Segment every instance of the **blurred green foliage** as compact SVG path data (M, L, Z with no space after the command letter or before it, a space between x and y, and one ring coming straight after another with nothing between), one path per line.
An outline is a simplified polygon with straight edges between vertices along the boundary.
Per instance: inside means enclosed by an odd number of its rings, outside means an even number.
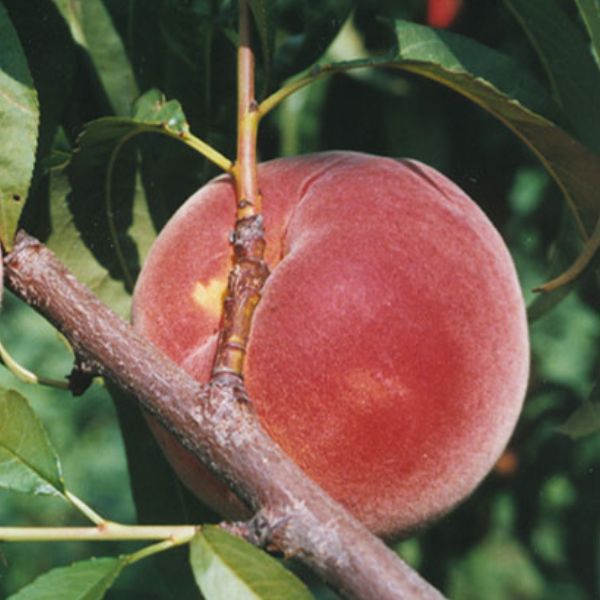
M52 442L59 452L67 484L77 495L90 501L98 511L112 519L130 522L134 517L134 509L129 490L127 470L120 433L116 424L115 414L109 397L101 386L95 384L83 397L75 398L59 390L21 383L2 366L0 370L0 387L16 389L25 395L49 431ZM0 327L0 336L13 357L36 372L53 374L58 380L70 372L72 359L66 345L54 330L38 315L9 294L4 295ZM81 543L70 545L52 543L48 545L26 543L3 545L0 551L0 597L20 587L42 572L53 566L88 556L90 551L89 545ZM85 524L80 516L63 500L50 497L38 497L0 491L0 524L20 525ZM102 547L102 553L116 548Z
M397 551L433 584L454 600L589 600L600 597L600 434L573 439L556 430L587 400L600 373L600 297L598 281L592 271L561 302L531 324L532 374L525 410L505 456L474 495L444 519L413 538L397 543ZM532 288L561 271L580 248L561 194L533 155L501 124L465 99L435 84L407 74L363 71L324 79L288 99L263 125L260 140L261 158L331 149L350 149L392 156L410 156L435 166L459 184L480 204L506 238L515 260L527 301L533 302ZM0 386L17 389L27 396L46 425L63 461L67 485L106 518L133 523L136 517L117 414L108 392L97 383L80 399L61 392L22 384L0 367ZM231 10L229 3L199 20L204 28L217 21L221 24L210 48L194 46L197 58L220 52L224 59L217 74L206 61L201 72L194 72L185 50L189 36L198 34L182 25L175 37L169 21L181 25L199 3L181 3L156 32L142 18L128 34L138 40L161 40L167 50L164 57L150 44L134 46L131 36L123 39L134 64L145 64L140 91L158 84L171 98L193 97L184 107L194 131L227 152L233 145L231 104L219 104L218 98L232 93ZM57 378L69 372L71 357L60 337L31 310L5 294L0 323L0 338L15 358L36 372ZM0 548L0 597L11 593L47 569L92 555L114 554L131 550L132 544L53 543L49 544L3 544ZM531 45L503 3L484 0L469 3L455 30L510 55L545 82L543 69ZM170 213L190 191L214 173L210 166L170 144L143 142L139 152L148 160L141 176L147 188L157 194L165 177L177 181L171 198L158 198ZM53 525L81 523L79 516L61 500L29 497L0 491L0 525ZM195 598L189 587L185 596L159 575L165 560L157 556L126 571L108 598ZM398 3L372 0L359 3L354 18L355 32L368 47L377 47L382 41L370 17L375 13L418 19L423 15L421 2ZM105 84L110 96L85 103L86 114L70 111L71 123L63 123L61 143L71 145L82 121L111 113L111 106L127 106L132 83L125 72L122 79ZM303 39L294 4L285 1L281 10L288 36L298 35L299 62L312 58L311 38ZM104 77L111 55L102 49L102 40L88 35L85 55ZM109 0L89 18L112 18L121 34L127 29L123 4ZM79 81L78 95L91 94L99 82L89 80L80 57L68 76ZM355 49L356 37L346 31L327 52L332 60ZM177 551L168 564L175 578L186 579L185 551ZM318 598L333 599L334 594L303 572ZM276 52L271 85L290 68ZM333 19L347 16L347 2L328 2ZM149 10L165 10L172 3L153 1ZM210 86L200 86L201 75L211 80ZM43 207L40 181L36 196ZM181 494L170 487L163 495ZM561 3L573 15L571 3Z

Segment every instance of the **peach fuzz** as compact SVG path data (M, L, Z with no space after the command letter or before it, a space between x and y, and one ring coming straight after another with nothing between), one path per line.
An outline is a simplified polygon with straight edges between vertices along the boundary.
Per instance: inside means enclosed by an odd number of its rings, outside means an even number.
M263 197L267 239L267 261L271 270L253 320L243 376L263 427L303 470L374 532L387 538L405 534L445 513L468 495L491 469L507 443L520 411L528 378L529 350L524 304L512 260L498 232L482 212L455 184L433 169L413 160L396 160L348 152L334 152L274 160L259 166L259 184ZM232 179L221 176L194 194L164 228L151 250L134 292L134 327L200 381L209 381L231 255L229 237L234 224L235 196ZM154 423L155 433L177 472L194 492L226 516L236 516L244 507L191 456Z

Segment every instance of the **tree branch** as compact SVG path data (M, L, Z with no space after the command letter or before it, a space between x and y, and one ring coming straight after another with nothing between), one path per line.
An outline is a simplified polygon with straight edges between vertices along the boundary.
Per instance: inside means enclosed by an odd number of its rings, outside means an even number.
M441 599L441 595L309 479L301 471L262 430L238 378L221 379L210 385L202 385L194 380L105 306L71 274L43 244L21 232L12 251L4 260L7 286L18 296L39 311L67 337L80 359L97 366L99 372L139 399L141 405L159 421L252 507L256 514L246 529L246 537L298 559L320 574L327 582L347 597L366 600L411 599Z

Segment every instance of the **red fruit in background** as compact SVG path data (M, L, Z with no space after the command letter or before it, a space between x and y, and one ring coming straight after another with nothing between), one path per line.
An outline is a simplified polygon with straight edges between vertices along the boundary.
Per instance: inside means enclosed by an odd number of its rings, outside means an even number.
M451 181L423 164L345 152L334 152L271 161L258 167L267 233L267 260L271 270L253 320L244 373L248 389L264 428L306 473L375 532L388 537L404 533L443 514L467 496L493 466L508 441L521 408L527 380L529 351L524 305L513 263L500 236L479 208ZM235 212L235 192L231 178L223 177L209 183L190 198L167 225L152 248L137 285L134 300L134 326L201 382L209 379L231 254L229 239ZM195 493L227 516L234 516L241 505L188 453L154 423L159 440L178 473Z
M446 28L452 25L456 19L461 9L463 4L462 0L428 0L427 5L426 23L432 27L439 28Z

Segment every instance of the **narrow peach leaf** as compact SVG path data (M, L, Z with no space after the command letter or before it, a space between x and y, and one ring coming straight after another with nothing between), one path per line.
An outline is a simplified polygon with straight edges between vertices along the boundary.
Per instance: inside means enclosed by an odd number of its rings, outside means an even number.
M167 101L159 90L150 90L137 101L131 117L105 117L92 121L85 126L67 171L70 189L64 176L57 170L53 171L51 179L51 193L56 196L51 203L53 232L48 244L99 296L121 315L126 315L129 309L129 297L142 260L154 237L154 230L152 225L145 191L140 180L137 161L137 147L129 142L140 134L150 132L176 137L189 130L187 121L178 101Z
M529 146L558 184L574 215L584 240L591 233L600 214L600 158L577 140L569 131L568 120L539 83L509 58L472 40L444 31L437 31L411 23L395 22L399 49L394 65L437 81L465 96L499 119Z
M70 0L55 0L56 5L70 29L73 38L78 44L86 49L89 57L95 68L112 107L116 114L125 115L129 114L133 102L139 93L135 77L123 42L107 8L102 0L86 0L82 2L75 3Z
M600 67L600 4L599 0L575 0L581 16L582 20L586 27L591 41L591 52L598 66Z
M39 118L39 110L37 96L24 52L17 34L3 5L0 3L0 131L2 131L2 142L0 149L0 241L6 249L10 249L27 196L34 168Z
M600 73L592 55L584 32L577 28L556 0L504 0L515 16L536 50L550 82L554 96L569 118L579 138L594 151L600 151L600 120L596 117L600 103Z
M275 23L274 19L275 7L275 2L272 0L249 0L249 5L251 9L260 39L266 74L270 73L272 64L275 44Z

